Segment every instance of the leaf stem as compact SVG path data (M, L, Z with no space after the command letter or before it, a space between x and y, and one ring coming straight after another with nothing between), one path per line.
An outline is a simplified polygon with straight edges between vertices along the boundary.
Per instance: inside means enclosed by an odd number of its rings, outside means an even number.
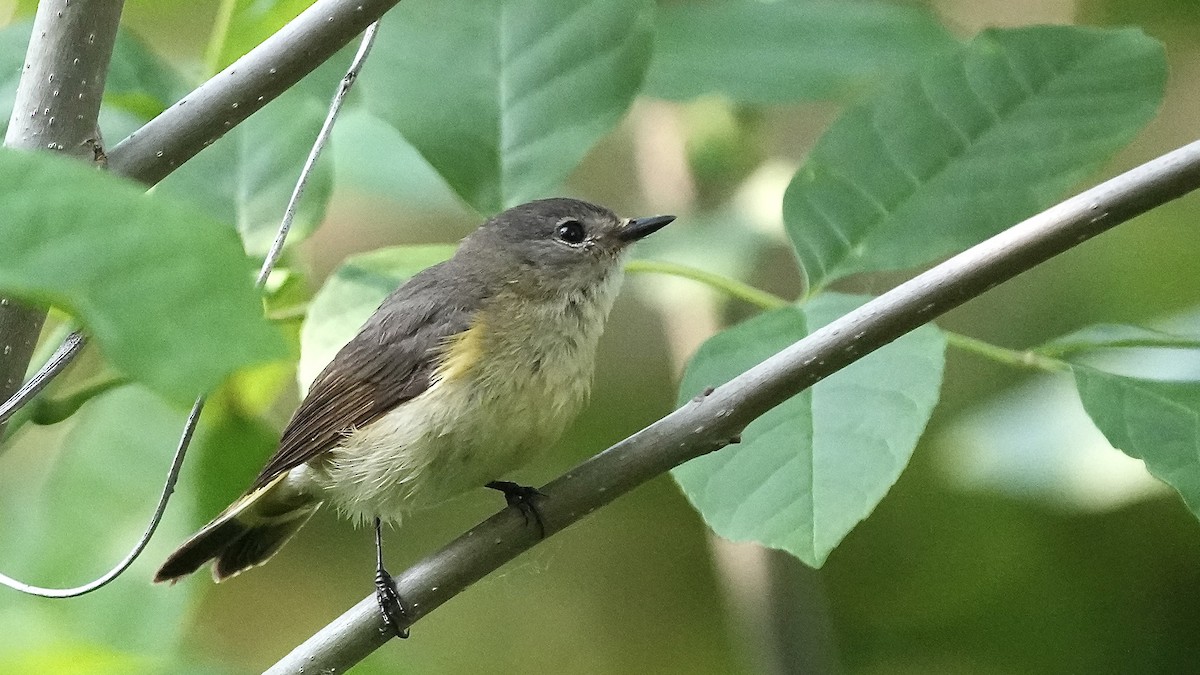
M731 278L686 265L661 261L633 260L626 264L625 269L632 273L657 273L671 275L696 281L764 310L771 310L781 308L791 304L788 300Z
M1017 367L1052 372L1061 372L1070 368L1067 364L1060 360L1043 355L1031 350L1015 350L1003 347L962 334L943 330L948 344L956 348L973 353L1000 363Z
M42 426L55 424L64 420L72 415L88 401L102 394L130 383L130 378L119 375L116 375L96 381L67 396L61 398L43 399L36 400L25 409L30 410L29 421Z

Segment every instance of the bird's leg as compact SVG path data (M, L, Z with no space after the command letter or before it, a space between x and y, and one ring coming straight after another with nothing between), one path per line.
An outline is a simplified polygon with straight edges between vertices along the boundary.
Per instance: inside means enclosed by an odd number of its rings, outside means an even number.
M409 638L408 618L394 580L383 564L383 555L381 529L381 519L377 516L374 521L377 564L375 579L376 597L386 625L400 638Z
M527 524L531 521L537 525L540 536L544 538L546 533L544 522L540 513L537 508L535 499L544 498L548 495L534 487L521 485L510 481L491 481L485 487L502 492L509 506L517 508L525 518Z

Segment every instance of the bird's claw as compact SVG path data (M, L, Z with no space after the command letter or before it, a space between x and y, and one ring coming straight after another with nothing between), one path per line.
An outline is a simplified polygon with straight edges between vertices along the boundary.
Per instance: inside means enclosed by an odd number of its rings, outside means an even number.
M503 493L508 506L518 509L524 518L527 525L532 522L537 525L540 536L544 538L546 534L546 530L544 522L536 504L536 500L549 497L544 493L533 486L525 486L509 481L491 481L486 487L497 490Z
M396 636L402 639L408 638L410 634L408 626L409 622L408 616L394 581L385 569L380 568L377 572L375 578L376 598L386 625Z

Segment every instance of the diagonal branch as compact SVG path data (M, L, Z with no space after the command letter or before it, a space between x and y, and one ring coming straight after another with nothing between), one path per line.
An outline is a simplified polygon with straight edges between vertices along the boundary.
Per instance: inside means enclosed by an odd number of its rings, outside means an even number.
M400 0L317 0L314 4L262 43L115 146L108 154L109 170L148 184L154 184L310 73L378 19Z
M1105 182L1035 216L917 276L797 342L699 400L686 405L580 465L542 488L551 497L538 506L548 535L561 530L637 486L679 464L724 446L754 419L804 389L950 309L1116 225L1200 187L1200 144L1199 140ZM478 580L539 542L536 534L513 509L495 515L397 577L398 590L408 601L415 622ZM269 669L267 673L342 672L385 643L393 633L384 626L373 595L361 601Z

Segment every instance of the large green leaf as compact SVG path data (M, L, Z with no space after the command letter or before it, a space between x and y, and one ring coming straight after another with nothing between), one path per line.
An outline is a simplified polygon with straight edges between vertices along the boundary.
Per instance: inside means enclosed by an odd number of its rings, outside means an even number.
M235 368L285 356L282 338L262 317L261 302L252 284L252 270L233 231L170 200L144 194L143 187L79 163L43 153L0 152L0 256L0 289L4 293L62 307L79 317L114 366L181 403L211 388Z
M952 48L955 42L929 11L882 2L856 2L809 0L782 0L770 3L757 0L716 0L708 2L673 3L662 6L657 19L654 57L646 79L646 93L669 99L687 99L715 91L740 102L763 103L802 100L846 99L864 90L885 75L907 70L937 51Z
M362 108L346 109L340 116L332 134L330 150L334 160L334 169L338 186L377 195L384 195L405 205L406 209L431 213L451 213L465 210L461 201L427 160L393 127Z
M343 345L351 339L384 298L410 277L425 268L449 258L456 248L451 245L389 247L348 258L326 282L313 299L301 330L301 356L297 375L302 389L306 390L309 384Z
M0 569L25 581L48 586L74 586L96 577L125 555L143 531L156 502L186 415L137 385L116 389L88 402L74 418L48 476L43 480L19 464L4 473L3 493L17 493L18 499L3 499L5 511L0 520ZM194 596L184 588L155 587L149 582L156 565L192 529L193 491L185 475L153 543L126 574L101 591L75 599L54 601L14 594L6 596L0 624L6 639L0 641L0 663L11 663L14 658L32 659L38 653L75 644L83 664L97 658L101 664L118 657L144 662L170 653L185 633L183 618ZM83 659L90 646L95 645L96 655ZM44 462L46 448L38 448Z
M347 66L348 54L341 53L239 125L162 181L156 189L193 202L221 221L234 223L243 240L246 252L262 258L270 248L299 175L328 111L330 100ZM310 175L305 193L299 204L287 242L289 246L299 243L321 223L333 186L332 160L324 154Z
M1200 381L1157 381L1117 375L1079 365L1073 365L1075 380L1084 409L1111 444L1132 457L1143 460L1150 473L1177 490L1192 513L1200 517Z
M1166 71L1162 45L1137 30L1106 30L1063 26L987 31L957 52L935 59L914 75L901 78L846 114L822 137L790 185L784 199L785 222L812 290L851 273L902 268L925 263L974 243L1050 205L1132 137L1152 117L1162 98Z
M624 114L641 84L651 49L651 3L647 0L444 0L437 2L403 2L388 14L361 79L369 108L376 115L394 126L417 148L467 202L482 213L491 213L555 190L598 138L608 132Z
M736 541L752 541L791 552L811 566L818 566L857 523L868 516L903 471L937 401L944 363L944 340L940 332L929 326L914 331L783 403L753 422L742 435L742 442L691 461L672 471L687 497L718 535ZM862 297L824 294L802 308L789 307L763 314L721 332L706 342L689 363L679 391L681 404L706 387L719 385L865 301Z

